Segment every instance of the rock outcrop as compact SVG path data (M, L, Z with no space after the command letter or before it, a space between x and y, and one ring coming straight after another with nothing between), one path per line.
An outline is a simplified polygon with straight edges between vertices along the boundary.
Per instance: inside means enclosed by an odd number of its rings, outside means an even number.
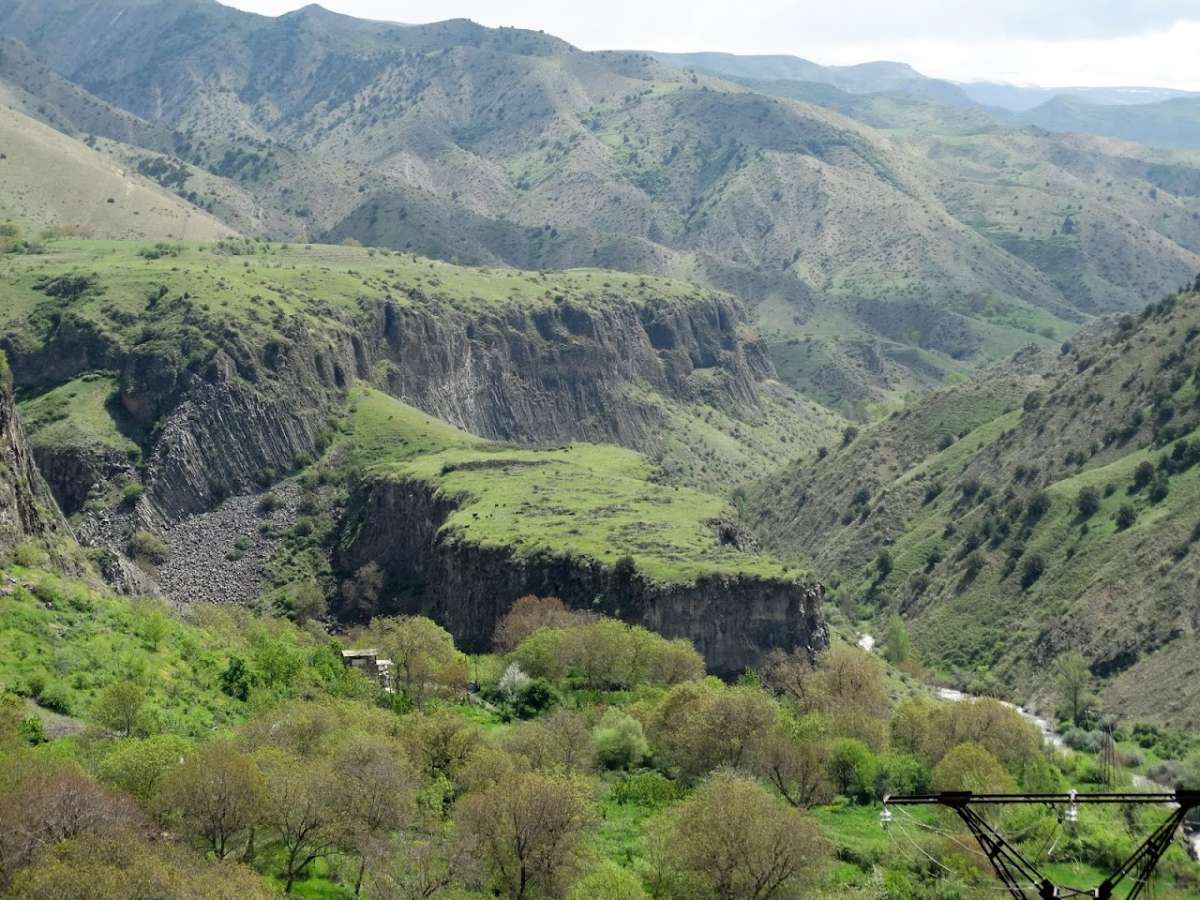
M398 598L396 608L385 611L427 615L442 624L465 650L482 651L488 649L496 623L518 597L528 593L559 597L569 605L617 617L665 635L690 639L704 657L710 673L731 677L753 666L771 649L816 651L828 645L828 633L821 614L822 586L734 574L703 578L691 584L654 584L631 571L592 560L549 555L519 557L508 549L476 546L441 528L455 506L427 483L416 480L379 479L361 487L342 526L336 563L347 575L366 563L376 562L386 574L385 596Z
M36 465L13 400L11 374L4 356L0 353L0 555L7 556L21 543L30 540L57 555L66 552L75 541Z
M414 292L407 300L363 301L364 312L357 316L326 309L319 331L297 317L286 325L280 338L256 344L228 331L210 336L215 350L202 366L173 348L160 345L123 347L104 331L66 315L34 350L7 343L19 384L37 391L103 368L117 374L122 411L152 438L146 448L142 518L166 524L210 509L224 497L245 494L294 469L296 459L321 453L329 422L353 381L365 381L432 415L483 437L542 447L579 439L612 442L642 450L656 450L661 414L654 405L639 401L633 388L648 388L674 400L701 401L735 412L758 404L759 381L774 374L765 346L745 328L743 311L732 298L704 291L688 299L623 299L588 306L565 302L534 309L511 305L456 310ZM55 491L65 499L87 497L79 475L92 461L63 459L59 454L49 474L63 476Z

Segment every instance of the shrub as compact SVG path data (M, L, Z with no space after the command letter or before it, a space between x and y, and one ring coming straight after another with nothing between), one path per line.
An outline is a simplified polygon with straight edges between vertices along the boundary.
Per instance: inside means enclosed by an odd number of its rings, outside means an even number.
M50 682L37 693L37 703L44 708L67 716L72 713L73 703L70 691L65 684L58 682Z
M1094 515L1099 509L1101 504L1101 499L1099 491L1094 486L1084 486L1078 493L1076 499L1076 507L1080 515L1083 519L1087 519Z
M639 806L652 809L660 809L673 803L680 797L681 792L677 784L659 773L652 771L628 775L617 782L613 788L612 797L617 803Z
M48 559L46 552L37 544L30 539L17 545L13 553L13 559L16 565L28 568L37 568L44 567Z
M859 433L859 429L853 425L849 425L843 430L842 439L842 447L845 447L852 443L857 437Z
M603 766L610 769L629 769L638 766L649 755L650 749L641 723L627 714L615 708L609 708L593 731L593 740L597 761Z
M1045 561L1039 554L1033 554L1026 557L1023 568L1022 581L1022 587L1027 589L1039 580L1045 570Z
M1099 732L1086 730L1075 726L1062 735L1064 744L1074 750L1091 753L1099 753L1103 747L1103 735Z
M1049 495L1044 491L1039 491L1030 497L1026 507L1025 516L1027 521L1032 524L1041 520L1049 510L1051 506L1051 500Z
M1130 493L1136 493L1144 488L1151 483L1155 476L1155 470L1153 464L1148 461L1143 461L1135 468L1132 484L1130 488Z
M1152 482L1149 490L1148 497L1151 503L1157 504L1166 498L1169 493L1169 479L1165 476L1161 475Z
M121 493L122 499L125 504L132 506L136 504L144 494L145 490L144 485L136 481L131 481L124 486Z
M159 537L151 532L142 529L134 532L130 544L130 548L135 558L157 565L165 563L169 557L170 550L167 544Z
M1116 524L1118 530L1125 530L1131 527L1137 521L1137 510L1130 504L1126 503L1121 506L1116 515Z
M260 497L257 506L259 512L263 514L269 514L282 507L282 500L275 492L267 492Z
M558 698L552 686L543 679L532 679L518 694L513 704L514 713L520 718L531 718L548 709L554 705Z
M893 569L893 560L891 554L887 549L883 549L879 553L876 559L876 570L880 580L886 579Z

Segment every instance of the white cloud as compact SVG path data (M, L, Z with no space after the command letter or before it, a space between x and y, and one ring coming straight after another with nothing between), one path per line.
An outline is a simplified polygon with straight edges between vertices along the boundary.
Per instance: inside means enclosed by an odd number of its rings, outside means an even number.
M573 0L408 0L402 4L386 0L322 0L326 8L355 16L413 23L465 16L488 26L510 25L547 31L585 49L637 48L670 51L718 50L739 53L781 53L802 56L818 62L844 64L879 59L907 61L926 74L962 80L998 80L1049 85L1154 85L1200 90L1200 69L1195 60L1200 41L1200 11L1195 0L907 0L820 0L753 0L732 6L725 0ZM298 6L301 0L221 0L240 8L275 16Z

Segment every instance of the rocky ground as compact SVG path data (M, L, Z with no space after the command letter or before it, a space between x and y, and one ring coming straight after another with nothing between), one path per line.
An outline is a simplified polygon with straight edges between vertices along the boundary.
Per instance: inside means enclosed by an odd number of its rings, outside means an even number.
M301 490L293 481L274 486L272 492L281 502L280 507L269 513L260 510L260 494L231 497L213 511L189 517L161 535L170 547L169 559L158 568L157 581L163 593L175 602L197 601L250 603L260 596L267 576L267 564L285 533L296 524ZM264 522L271 527L265 534L261 529Z

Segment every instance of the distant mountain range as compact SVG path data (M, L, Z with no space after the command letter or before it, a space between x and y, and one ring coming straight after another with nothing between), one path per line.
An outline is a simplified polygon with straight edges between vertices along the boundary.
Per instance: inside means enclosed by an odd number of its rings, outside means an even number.
M591 266L686 278L739 295L771 349L780 377L809 397L854 418L1006 357L1028 343L1056 344L1096 314L1137 308L1200 271L1200 159L1091 137L1053 135L999 119L953 86L889 62L827 70L793 58L703 57L737 74L687 68L641 52L583 52L548 34L452 21L412 27L362 21L310 7L275 19L249 14L206 0L0 0L0 80L21 112L89 144L126 171L152 180L240 232L286 240L355 241L466 263L540 269ZM57 202L50 184L25 206Z
M1178 148L1200 148L1200 94L1153 87L1074 87L1052 88L979 82L957 83L925 76L905 63L873 62L849 66L825 66L794 56L743 56L723 53L651 54L660 61L717 75L772 93L781 94L778 83L806 83L829 86L850 94L902 93L955 106L985 108L996 120L1013 125L1034 125L1046 130L1117 137L1155 146ZM812 94L812 102L821 102L820 95Z

